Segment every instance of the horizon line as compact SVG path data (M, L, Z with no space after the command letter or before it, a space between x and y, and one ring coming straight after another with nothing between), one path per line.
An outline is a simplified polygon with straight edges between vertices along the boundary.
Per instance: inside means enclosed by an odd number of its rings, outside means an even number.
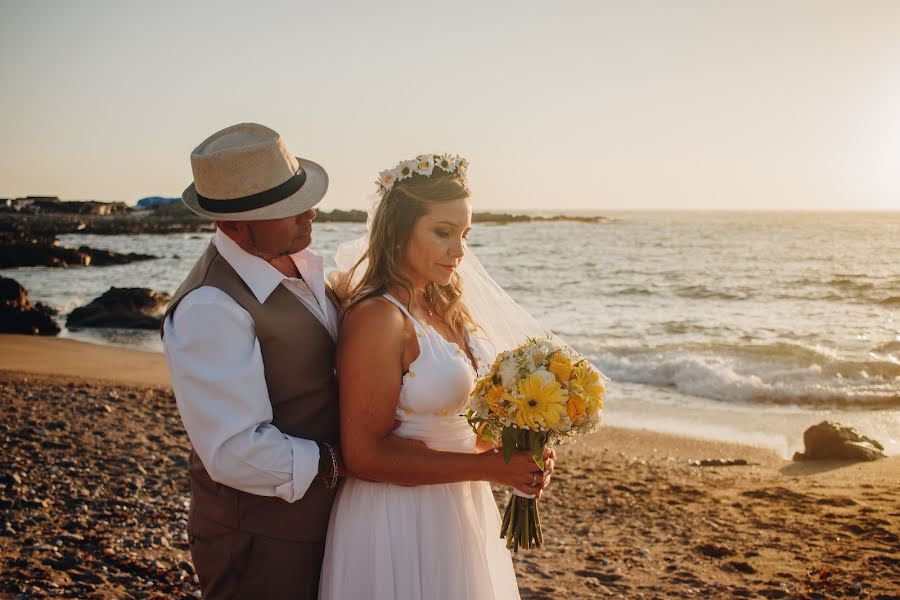
M900 212L900 206L893 208L831 208L827 207L819 208L626 208L585 208L565 207L548 209L544 208L513 208L491 207L480 208L472 213L495 212L515 213L520 212L547 212L558 213L562 212L619 213L687 213L691 212L722 213L891 213ZM135 207L140 198L132 203L127 201L117 200L75 199L66 200L57 195L29 194L25 196L14 196L0 197L0 201L33 198L56 198L61 202L94 202L106 204L121 203L131 208ZM367 208L359 208L321 207L317 210L337 210L348 211L355 210L367 212ZM178 196L146 196L143 198L181 198Z

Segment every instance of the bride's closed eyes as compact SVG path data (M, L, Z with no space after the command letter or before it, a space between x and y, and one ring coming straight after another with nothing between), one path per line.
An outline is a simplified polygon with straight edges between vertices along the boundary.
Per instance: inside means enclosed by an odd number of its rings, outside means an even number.
M451 232L445 229L438 229L434 231L440 238L445 239L450 236ZM463 240L468 240L468 238L470 231L467 231L461 236Z

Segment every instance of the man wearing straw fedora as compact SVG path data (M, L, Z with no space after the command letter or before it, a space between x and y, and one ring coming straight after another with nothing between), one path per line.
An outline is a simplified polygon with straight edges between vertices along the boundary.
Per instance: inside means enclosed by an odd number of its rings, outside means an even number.
M329 516L342 466L339 450L338 392L334 365L339 316L324 279L322 259L309 251L314 207L326 193L329 178L320 164L292 155L279 133L258 124L238 124L213 134L190 154L194 179L181 198L193 212L215 221L217 228L213 239L176 292L163 320L162 334L176 400L193 449L189 464L192 498L188 527L191 553L205 598L316 598Z

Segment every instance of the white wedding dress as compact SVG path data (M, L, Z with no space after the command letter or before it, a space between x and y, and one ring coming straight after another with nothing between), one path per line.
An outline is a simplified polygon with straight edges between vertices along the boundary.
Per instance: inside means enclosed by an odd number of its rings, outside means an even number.
M415 486L406 486L346 479L340 488L331 514L320 584L319 600L402 600L425 599L456 600L507 600L520 598L510 555L500 534L500 517L489 483L481 481ZM476 374L462 350L429 326L422 326L393 296L383 296L399 307L414 325L421 351L403 378L396 415L402 424L393 434L423 441L434 450L474 453L475 436L464 415ZM481 365L480 347L472 348Z

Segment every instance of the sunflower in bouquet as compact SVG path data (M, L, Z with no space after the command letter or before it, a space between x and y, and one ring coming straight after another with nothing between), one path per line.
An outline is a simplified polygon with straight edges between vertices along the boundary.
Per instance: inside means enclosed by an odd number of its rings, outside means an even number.
M529 450L539 468L544 468L543 453L544 448L593 431L599 427L607 379L594 366L568 346L556 344L547 339L531 339L513 350L499 354L486 374L478 380L470 398L467 418L474 429L480 432L482 439L501 446L507 463L516 450ZM501 531L509 549L540 547L543 542L539 513L535 498L515 490L505 510Z

